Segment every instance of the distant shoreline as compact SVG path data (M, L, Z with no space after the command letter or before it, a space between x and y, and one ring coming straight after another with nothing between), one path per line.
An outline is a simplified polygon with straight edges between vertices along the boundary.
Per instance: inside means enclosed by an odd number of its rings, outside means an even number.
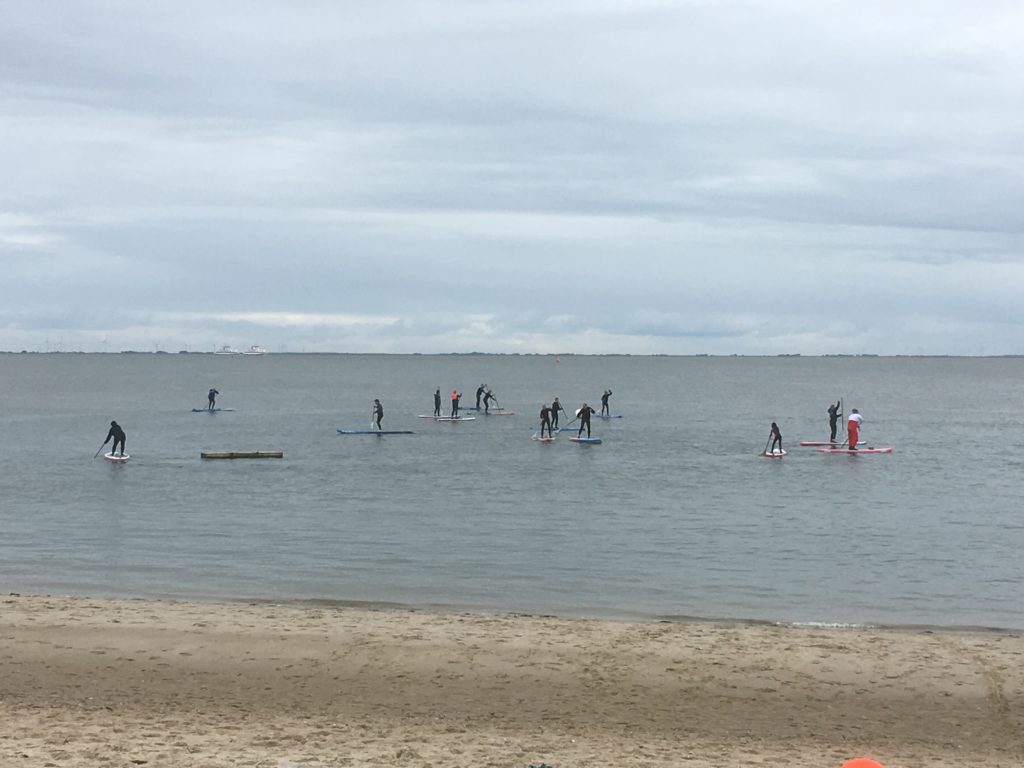
M706 358L719 359L734 358L757 359L795 358L804 359L1015 359L1024 358L1024 354L963 355L951 354L915 354L837 353L815 354L793 353L764 354L714 353L679 354L661 353L638 354L634 353L600 353L490 352L343 352L269 351L256 355L238 354L226 355L212 351L196 351L186 350L170 351L164 350L144 351L138 350L102 351L62 351L0 350L0 355L41 355L45 356L82 355L97 356L138 355L142 356L163 355L194 355L218 357L317 356L381 356L404 357L412 356L433 357L490 357L617 358Z

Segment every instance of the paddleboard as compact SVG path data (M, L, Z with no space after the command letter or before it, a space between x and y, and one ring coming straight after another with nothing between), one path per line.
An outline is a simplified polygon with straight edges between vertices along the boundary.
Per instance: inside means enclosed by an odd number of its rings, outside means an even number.
M601 444L602 440L601 438L593 437L571 437L568 439L572 442L583 444Z
M514 416L516 413L509 411L484 411L484 416Z
M123 455L117 455L110 453L104 455L104 459L116 463L121 463L126 462L130 459L130 455L125 454Z
M555 441L555 437L542 437L535 435L531 438L535 441L546 443L551 443Z
M414 431L402 430L366 430L344 429L337 429L338 434L365 435L389 435L410 434L414 434Z
M802 441L798 444L801 446L820 447L837 447L846 445L846 441ZM865 444L866 441L861 440L856 444L861 445Z
M775 458L781 458L788 453L784 450L779 451L762 451L760 455L764 457Z
M419 415L418 418L427 419L431 419L437 422L458 422L476 420L475 416L456 417L446 416L437 417L430 415Z
M615 419L622 418L622 415L598 415L597 418L608 419Z
M193 408L192 411L194 413L212 413L224 411L225 412L230 412L235 410L232 408L212 408L214 409L205 408L199 409Z
M819 448L818 451L822 453L856 455L861 454L892 453L893 447L883 447L881 448L864 448L860 449L838 448Z

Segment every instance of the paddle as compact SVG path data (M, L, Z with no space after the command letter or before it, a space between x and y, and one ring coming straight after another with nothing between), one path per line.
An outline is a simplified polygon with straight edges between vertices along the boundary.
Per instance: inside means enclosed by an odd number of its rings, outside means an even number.
M767 454L769 445L772 439L772 435L770 434L767 441L765 446L762 452L762 454Z
M574 422L579 418L577 417L570 420L570 421L558 426L559 431L566 429Z
M106 440L98 449L94 455L94 459L96 458L103 449L106 444Z

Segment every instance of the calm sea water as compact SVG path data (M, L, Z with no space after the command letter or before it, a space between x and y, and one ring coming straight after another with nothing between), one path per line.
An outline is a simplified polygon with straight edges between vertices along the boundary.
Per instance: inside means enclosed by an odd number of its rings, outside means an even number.
M262 358L203 355L26 355L0 354L0 430L5 438L0 486L0 590L7 592L212 599L317 599L395 603L435 608L629 617L713 617L801 622L960 625L1023 628L1024 438L1020 408L1024 359L268 355ZM568 409L596 402L607 387L617 419L594 422L601 446L532 442L539 406L557 395ZM892 455L828 456L796 442L827 437L826 406L839 397L863 413L868 444L895 446ZM432 411L432 391L460 388L468 405L483 382L514 415L446 425L416 418ZM126 429L131 462L120 467L92 458L113 418ZM338 435L337 428L367 429L375 396L385 404L385 428L414 430L416 434L386 437ZM283 460L203 461L201 450L283 450ZM789 455L781 460L761 459L772 419L782 428ZM211 386L221 391L218 404L234 412L198 413Z

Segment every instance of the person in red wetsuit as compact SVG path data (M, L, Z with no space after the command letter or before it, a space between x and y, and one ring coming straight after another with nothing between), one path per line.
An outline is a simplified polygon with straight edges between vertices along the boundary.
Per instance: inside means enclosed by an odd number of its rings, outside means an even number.
M859 438L859 430L863 419L856 408L853 408L848 420L848 448L856 451Z

